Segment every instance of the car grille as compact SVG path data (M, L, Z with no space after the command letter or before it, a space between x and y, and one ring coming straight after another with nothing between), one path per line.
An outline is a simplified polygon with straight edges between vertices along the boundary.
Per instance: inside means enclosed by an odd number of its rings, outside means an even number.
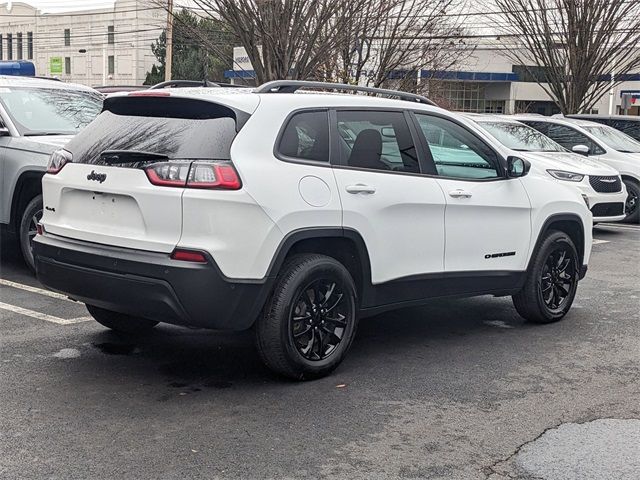
M589 176L589 182L592 187L596 192L605 193L609 193L620 192L622 188L621 180L619 176Z
M620 202L609 202L607 203L601 203L597 204L592 207L591 211L594 217L606 217L622 215L624 212L624 203Z

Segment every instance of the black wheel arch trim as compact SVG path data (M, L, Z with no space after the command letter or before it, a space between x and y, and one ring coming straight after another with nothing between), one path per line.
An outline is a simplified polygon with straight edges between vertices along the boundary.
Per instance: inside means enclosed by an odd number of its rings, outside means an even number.
M21 209L27 205L31 199L43 193L41 183L45 172L43 171L28 170L22 173L18 178L15 184L11 197L11 203L9 221L9 229L12 233L18 231L22 215ZM37 185L36 190L36 194L24 200L21 198L23 193L24 187L29 182L33 182Z
M581 218L577 214L571 213L560 213L549 216L544 222L538 233L536 241L534 246L531 250L531 254L527 266L527 272L532 267L533 257L539 247L551 225L557 222L570 222L575 224L579 229L581 244L575 246L577 250L580 264L580 274L582 279L586 273L586 266L583 265L584 257L584 251L585 247L584 242L585 225L583 223ZM582 274L584 270L584 275Z

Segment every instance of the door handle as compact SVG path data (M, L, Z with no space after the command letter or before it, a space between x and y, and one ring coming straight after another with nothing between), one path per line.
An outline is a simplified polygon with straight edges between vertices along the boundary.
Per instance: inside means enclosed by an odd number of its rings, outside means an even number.
M352 185L346 186L346 190L348 193L355 194L373 194L376 192L376 188L372 186L363 184L355 184L357 185Z
M454 198L468 198L472 197L472 193L468 191L461 189L457 189L449 192L449 195Z

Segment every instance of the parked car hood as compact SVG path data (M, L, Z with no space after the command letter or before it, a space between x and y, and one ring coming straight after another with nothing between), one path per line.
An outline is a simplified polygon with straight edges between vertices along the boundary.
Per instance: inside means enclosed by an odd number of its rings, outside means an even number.
M543 163L545 168L557 169L590 175L599 175L603 176L614 175L618 175L617 171L611 167L602 163L577 154L566 152L518 152L519 155L529 160L533 163L538 162Z
M75 135L46 135L42 136L38 136L20 137L24 140L46 145L51 146L57 148L61 148L72 139Z
M37 136L15 137L11 139L10 148L17 150L21 150L31 152L48 156L56 150L61 148L69 142L73 137L73 135L50 135L46 136Z

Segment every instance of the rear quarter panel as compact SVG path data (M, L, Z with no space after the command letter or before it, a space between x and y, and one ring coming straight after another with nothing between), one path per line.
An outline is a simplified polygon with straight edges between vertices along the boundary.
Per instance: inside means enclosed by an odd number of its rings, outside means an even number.
M237 136L231 148L231 158L242 180L243 190L253 200L254 206L244 205L246 219L234 227L237 233L217 237L216 242L227 242L229 247L224 254L220 255L221 269L226 275L242 278L261 278L267 274L271 262L285 236L294 231L307 228L342 227L342 209L333 172L328 163L323 166L282 161L274 155L275 143L283 123L295 107L275 96L274 101L264 99ZM232 246L239 233L243 245ZM185 193L185 212L188 199L191 194ZM306 200L302 195L309 188ZM184 236L189 229L185 223ZM231 208L239 208L240 203ZM246 257L236 262L242 255Z

